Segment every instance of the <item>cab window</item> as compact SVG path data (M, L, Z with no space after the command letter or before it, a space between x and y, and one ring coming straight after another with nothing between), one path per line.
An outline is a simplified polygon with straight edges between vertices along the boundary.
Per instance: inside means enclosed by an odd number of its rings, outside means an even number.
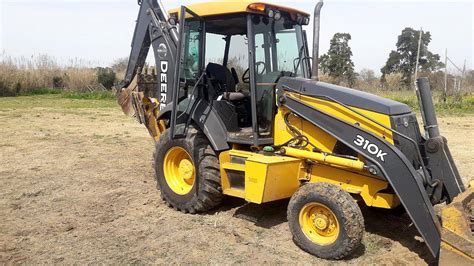
M184 42L183 57L182 55L183 62L181 74L181 78L187 80L195 80L199 76L200 68L200 63L201 43L202 36L201 29L201 22L197 20L186 20L184 28Z

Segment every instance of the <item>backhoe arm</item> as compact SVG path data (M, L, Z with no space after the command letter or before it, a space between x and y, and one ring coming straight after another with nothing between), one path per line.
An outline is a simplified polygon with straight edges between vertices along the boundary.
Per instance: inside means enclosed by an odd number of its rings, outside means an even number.
M177 29L168 22L168 16L161 2L156 0L139 0L138 3L140 8L131 47L132 47L125 77L119 87L122 88L128 87L139 70L143 69L150 47L153 44L157 49L160 48L160 52L173 54L176 50L178 39ZM159 57L155 59L158 67L160 62L164 58ZM165 48L159 43L164 43L169 46ZM159 39L161 39L156 43L152 43ZM161 57L168 57L166 55Z
M176 70L178 36L178 32L174 24L176 23L171 23L161 1L153 0L139 0L140 9L136 23L128 65L124 80L118 85L118 102L121 106L125 114L136 117L139 122L145 125L154 139L158 140L165 127L164 122L157 119L161 110L163 110L172 100L173 88ZM156 70L152 69L151 74L145 66L147 57L151 46L153 46Z
M167 14L160 0L138 0L140 7L133 38L131 51L125 77L118 87L120 93L118 101L126 114L134 114L141 113L137 109L137 103L132 103L132 92L143 92L144 95L140 95L139 99L143 98L143 96L156 99L159 104L160 111L172 100L172 89L168 89L174 82L174 78L177 54L178 32L175 26L170 22ZM155 63L158 76L153 71L152 75L139 75L144 68L149 50L152 45L154 49ZM139 76L136 83L131 83L137 75ZM132 105L135 111L130 111Z

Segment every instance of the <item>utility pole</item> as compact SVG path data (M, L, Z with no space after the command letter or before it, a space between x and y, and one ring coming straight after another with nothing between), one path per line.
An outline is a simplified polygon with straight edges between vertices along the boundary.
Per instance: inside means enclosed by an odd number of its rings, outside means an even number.
M416 86L416 81L418 77L419 60L420 56L421 44L423 31L422 28L420 28L419 35L418 45L416 61L415 72L414 78L415 88Z
M458 85L458 81L456 76L454 76L453 80L454 82L453 87L453 91L455 95L457 92Z
M465 58L464 63L462 73L460 85L459 91L460 93L462 88L461 85L464 80L465 82L465 78L466 64L466 60Z
M445 102L446 100L447 92L447 88L448 76L447 71L448 55L448 51L446 47L445 54L445 68L444 85L444 96L443 98Z

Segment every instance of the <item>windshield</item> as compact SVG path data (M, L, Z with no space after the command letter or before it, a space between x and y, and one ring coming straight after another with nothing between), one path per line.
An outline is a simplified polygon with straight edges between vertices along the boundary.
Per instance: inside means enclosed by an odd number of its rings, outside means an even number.
M303 35L301 26L292 21L289 16L283 14L279 21L262 15L256 15L252 17L252 23L254 27L255 43L256 48L255 53L257 76L268 82L276 82L275 77L281 76L282 72L288 72L283 75L304 76L304 72L308 61L306 55L303 39Z
M274 112L275 112L275 85L279 78L283 76L295 76L306 77L309 75L308 58L306 54L306 48L304 45L302 28L292 20L288 14L282 13L281 19L276 20L264 15L251 15L252 28L255 45L255 81L257 110L258 132L260 137L270 137L272 133Z

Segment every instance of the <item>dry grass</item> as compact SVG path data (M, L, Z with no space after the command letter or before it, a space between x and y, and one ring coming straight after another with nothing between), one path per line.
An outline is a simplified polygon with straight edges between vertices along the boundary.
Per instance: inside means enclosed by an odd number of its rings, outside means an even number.
M21 57L17 58L9 56L4 53L0 55L0 96L28 95L35 94L58 93L63 90L75 92L84 92L87 85L98 85L97 69L90 67L91 63L82 61L77 59L71 60L65 64L59 64L56 59L47 55L38 55L30 57ZM454 76L450 75L448 79L448 88L447 97L442 94L444 86L444 74L440 72L427 74L422 72L420 76L428 76L438 104L437 108L444 109L467 111L473 114L474 71L468 71L466 77L463 81L463 90L459 92L454 92ZM417 108L416 98L413 92L402 86L402 75L398 73L387 75L383 84L372 70L362 70L354 87L358 89L407 103L413 108ZM247 63L244 57L234 57L229 59L228 65L235 68L240 77L245 70ZM111 67L117 74L118 80L122 79L128 62L128 58L120 58L115 61ZM321 73L320 79L326 82L348 86L341 81ZM246 90L245 86L241 83L241 89ZM216 59L215 62L221 62L221 59ZM96 98L95 94L92 98Z
M384 76L386 80L382 81L380 76L376 76L375 71L364 69L359 73L355 84L353 87L360 90L373 93L388 92L409 91L413 89L413 86L407 87L402 81L403 75L400 73L395 73ZM460 97L467 95L472 95L474 92L474 70L467 70L464 78L459 75L448 74L447 81L448 86L446 94L447 96ZM438 71L439 72L427 73L419 73L419 77L427 77L430 82L431 90L437 93L444 92L444 72ZM320 80L325 82L345 86L349 86L343 80L332 77L326 74L320 73ZM455 89L454 80L461 81L461 90ZM368 71L372 72L370 76L366 74Z
M93 68L85 67L83 63L77 59L70 62L65 66L59 65L54 58L46 55L39 55L28 58L24 57L16 58L2 54L0 56L0 96L7 96L28 93L33 89L42 88L63 88L67 90L84 90L86 85L97 85L97 77L96 72Z

